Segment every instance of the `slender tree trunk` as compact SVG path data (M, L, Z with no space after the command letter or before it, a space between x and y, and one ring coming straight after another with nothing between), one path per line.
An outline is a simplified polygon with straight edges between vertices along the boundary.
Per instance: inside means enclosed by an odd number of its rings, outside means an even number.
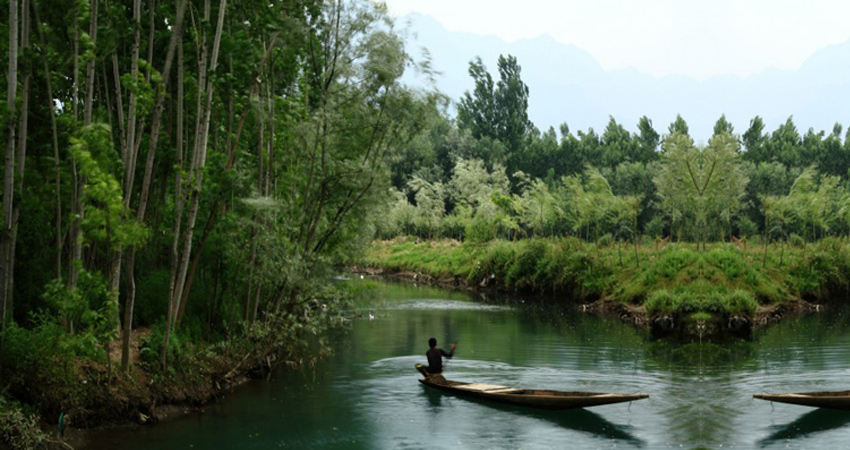
M95 79L95 59L91 58L87 63L86 74L86 101L84 109L84 124L88 125L92 123L93 106ZM93 47L96 47L98 26L98 0L91 0L89 36Z
M203 232L198 242L197 246L194 246L190 265L179 301L175 319L175 326L180 324L182 320L196 273L200 263L202 252L214 226L216 224L218 215L217 210L212 210L209 216ZM222 211L221 216L225 215L225 207L221 206Z
M78 276L78 263L80 259L81 249L78 245L80 232L79 225L79 219L80 207L79 198L81 194L80 190L78 173L75 160L70 157L72 174L71 195L71 218L69 230L68 245L70 249L68 269L68 289L75 289ZM79 11L75 4L74 19L73 23L74 31L73 79L72 92L72 111L75 129L78 127L79 115L79 89L80 85L79 48L80 30ZM73 324L69 323L72 330Z
M4 333L6 328L7 316L9 316L11 292L10 291L13 262L10 258L9 251L11 247L13 207L16 146L16 116L18 63L19 5L18 0L9 0L9 58L7 72L7 102L6 147L4 163L3 219L4 225L0 239L0 295L0 308L2 312L0 316L0 354L2 354Z
M634 255L635 257L636 267L639 267L640 264L639 260L638 245L638 241L636 237L633 237Z
M184 83L183 42L179 40L177 50L178 65L177 74L177 122L175 135L177 136L176 149L176 164L178 168L175 172L175 219L170 258L171 270L169 288L169 298L165 330L165 342L161 359L161 363L164 368L167 361L167 351L170 334L170 325L173 320L174 312L174 293L176 289L177 272L179 257L179 243L184 205L182 169L184 162L184 151L183 147L184 137Z
M165 96L168 86L172 64L178 43L182 38L182 25L186 3L186 0L180 0L177 6L176 22L173 27L163 73L163 84L157 92L154 114L151 126L150 146L149 146L136 218L139 223L144 223L153 173L156 150L161 128L161 120L164 107ZM135 263L136 249L132 248L128 257L126 275L129 284L126 296L122 353L122 372L129 373L129 355L132 338L132 325L136 294L135 289ZM125 191L125 201L128 208L131 191ZM132 190L132 175L130 180L124 187ZM152 58L152 38L148 53ZM151 36L153 32L153 17L151 17ZM178 135L178 141L182 144L182 136ZM182 133L182 122L179 126L179 133ZM182 95L182 79L179 93ZM182 97L180 102L182 108ZM182 65L182 60L178 64ZM182 147L178 151L182 152Z
M764 239L763 248L764 246L763 259L763 267L766 267L767 258L768 240L766 233L763 238Z
M270 73L267 97L269 100L269 112L270 124L268 144L268 156L269 160L266 168L267 172L265 178L264 195L269 197L271 190L271 180L274 168L275 156L275 151L274 147L275 141L275 121L276 123L275 109L276 103L275 98L272 94L274 91L273 85L274 77L274 60L270 65Z
M118 60L118 56L117 51L112 53L113 82L115 87L116 107L117 119L119 134L120 147L122 151L122 161L127 147L127 135L125 125L125 118L123 104L123 98L121 86L121 79Z
M624 262L623 264L622 250L622 242L619 238L617 241L617 245L619 261L619 265L623 268Z
M196 130L196 136L190 173L193 178L192 189L188 214L186 221L186 231L183 240L179 266L176 272L176 281L171 295L172 301L171 315L172 322L167 324L163 353L163 365L167 364L167 350L175 311L180 309L179 301L185 284L192 244L195 223L198 211L207 151L207 143L209 136L209 128L212 110L212 100L214 92L214 80L212 76L207 80L207 69L203 66L206 55L206 43L204 39L199 80L204 80L199 85L199 106L203 100L203 108L198 108L199 116L203 115ZM210 57L209 72L214 74L218 61L218 56L226 9L226 0L222 0L219 6L218 20ZM204 16L207 22L210 16L210 0L206 0Z
M76 162L72 161L73 184L72 201L72 213L75 219L72 223L70 241L72 250L71 255L71 264L69 268L69 289L75 289L77 285L79 269L83 265L81 232L80 223L83 219L85 211L83 201L84 182L77 169ZM86 90L83 111L83 126L92 124L92 118L95 80L94 61L93 59L87 63L85 80ZM96 47L97 37L97 12L98 0L92 0L90 13L89 34L92 45ZM78 66L78 42L75 42L75 66ZM78 95L75 82L74 96ZM78 33L78 26L76 32Z
M259 303L260 303L261 293L262 289L258 285L255 291L255 296L253 304L252 313L250 320L253 322L257 319Z
M177 302L180 306L175 319L178 325L182 319L189 293L193 284L195 271L197 267L206 241L218 217L224 217L224 212L217 215L218 210L226 211L226 207L222 204L222 199L218 199L212 208L203 234L196 249L192 261L180 298ZM277 36L276 32L272 37L271 42L268 46L264 57L259 64L258 73L253 82L249 90L249 100L246 104L236 130L235 137L232 142L225 170L231 170L235 162L236 152L240 138L244 123L244 119L247 115L251 105L250 98L254 90L259 84L259 80L262 76L264 67L274 48Z
M136 106L137 100L135 92L131 90L128 105L128 114L126 130L127 136L125 146L122 150L122 161L124 164L124 176L123 191L125 194L125 207L129 207L130 198L126 195L131 190L130 185L131 175L135 170L133 151L135 146L136 139L135 134L136 132L137 110ZM137 80L139 72L138 65L140 49L140 30L141 0L133 0L133 42L131 56L131 64L130 75L133 80Z
M52 74L50 70L48 55L46 53L42 55L43 68L45 75L47 94L46 103L47 109L50 113L53 150L54 166L55 212L55 257L56 273L55 278L62 279L62 251L63 247L62 228L61 174L58 132L55 109L52 79ZM32 9L40 41L46 47L47 43L40 24L40 20L37 6L37 2L32 2Z
M18 140L16 160L16 185L15 190L18 196L23 196L25 168L27 147L30 87L32 68L30 61L26 61L23 73L22 84L20 117L18 127ZM8 267L7 307L8 311L14 312L14 290L17 235L20 211L20 202L13 201L13 206L10 244L8 248L8 259L10 263ZM23 0L21 15L21 49L27 53L30 43L30 13L29 6L30 0Z
M256 302L252 300L255 277L255 269L257 253L257 243L259 231L257 224L260 219L259 215L255 213L251 239L251 253L249 267L248 293L246 297L245 322L253 321L256 316ZM258 117L258 136L257 149L258 153L257 157L258 161L257 184L258 194L263 196L264 176L264 119L262 113ZM260 101L262 104L262 89L258 92ZM256 294L259 295L260 289L259 284L256 288Z

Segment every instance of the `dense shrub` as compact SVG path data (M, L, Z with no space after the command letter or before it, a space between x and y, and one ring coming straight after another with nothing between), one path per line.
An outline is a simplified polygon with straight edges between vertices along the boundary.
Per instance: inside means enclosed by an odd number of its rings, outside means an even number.
M3 396L0 396L0 442L7 442L13 450L27 450L39 448L43 448L47 436L41 429L38 422L38 416L35 414L27 414L19 403L5 399Z

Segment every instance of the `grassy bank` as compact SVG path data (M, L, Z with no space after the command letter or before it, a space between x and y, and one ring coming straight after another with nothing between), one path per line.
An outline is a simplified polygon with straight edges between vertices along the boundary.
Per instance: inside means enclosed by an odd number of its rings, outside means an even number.
M163 342L162 326L137 331L131 355L133 365L129 376L119 371L120 350L114 344L110 351L83 336L70 334L60 325L48 320L31 329L12 327L7 332L3 358L0 392L0 445L4 441L12 448L68 448L58 436L57 421L61 413L70 418L70 427L88 429L104 425L155 422L169 415L173 407L192 408L213 400L230 387L281 364L285 367L298 367L320 357L329 350L322 340L330 329L342 326L344 321L337 308L323 308L308 304L300 311L268 317L230 335L211 340L196 340L184 332L172 336L169 347L170 364L163 370L160 359Z
M393 272L408 272L475 287L495 287L503 290L563 294L564 300L586 302L603 299L641 308L652 317L671 316L678 319L711 319L735 317L752 318L760 308L770 308L793 300L825 301L849 298L850 285L850 242L846 239L828 238L815 243L789 247L784 245L709 244L699 251L695 244L659 244L646 242L637 246L599 245L572 238L527 239L513 242L500 240L477 244L448 241L419 242L411 239L400 238L388 241L376 241L361 262L365 265Z

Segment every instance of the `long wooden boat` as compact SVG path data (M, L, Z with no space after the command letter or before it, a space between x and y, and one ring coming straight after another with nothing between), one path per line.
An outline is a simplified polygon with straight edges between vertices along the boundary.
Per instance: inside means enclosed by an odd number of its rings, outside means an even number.
M541 409L555 410L587 407L624 402L629 402L650 397L648 394L629 394L557 391L553 390L514 388L506 386L475 383L469 383L447 380L440 376L433 376L428 378L419 379L420 383L430 387L457 394L504 403L512 404Z
M835 409L850 410L850 391L829 391L825 392L794 393L774 394L753 394L754 398L777 402L793 404L812 407L818 407Z

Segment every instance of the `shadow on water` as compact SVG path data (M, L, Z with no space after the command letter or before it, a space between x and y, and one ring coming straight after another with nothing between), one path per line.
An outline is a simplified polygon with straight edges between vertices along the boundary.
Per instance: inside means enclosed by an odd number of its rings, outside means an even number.
M471 397L453 396L467 401L483 405L504 412L551 423L559 427L582 432L606 439L618 440L636 447L644 447L644 442L633 435L629 430L629 426L614 424L598 414L582 408L558 411L539 410L521 406L513 406ZM444 396L453 394L440 392L432 388L421 386L431 408L438 408L442 406L442 400ZM622 407L631 407L623 404Z
M772 433L760 442L760 447L766 447L781 441L797 439L805 437L811 434L844 427L850 424L850 411L833 410L820 408L804 414L792 422L784 425L778 425L770 427Z

